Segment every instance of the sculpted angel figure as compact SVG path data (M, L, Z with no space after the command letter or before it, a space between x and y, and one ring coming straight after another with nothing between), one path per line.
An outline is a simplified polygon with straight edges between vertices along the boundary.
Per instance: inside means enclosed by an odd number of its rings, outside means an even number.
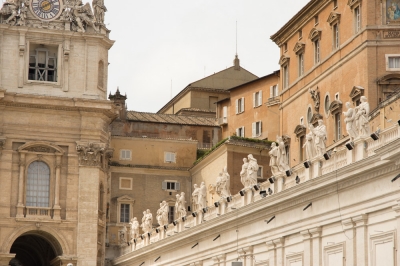
M241 183L242 183L244 187L248 187L247 183L248 177L248 162L247 158L243 158L243 163L241 173L240 171Z
M352 107L351 109L351 104L348 102L346 102L347 111L343 112L344 118L345 116L344 121L346 125L346 130L349 135L350 139L350 141L353 141L358 135L357 129L355 121L355 111Z
M252 187L255 185L257 185L257 174L259 167L259 166L256 159L254 158L252 154L249 154L248 157L248 181L247 183L248 187Z
M6 0L2 7L0 11L0 15L10 15L5 22L7 24L12 24L9 22L14 21L15 23L18 12L19 6L20 4L18 0Z
M139 237L139 222L138 222L136 217L135 217L133 218L132 218L129 224L130 224L130 233L131 241L136 238Z
M107 12L107 9L104 4L104 0L93 0L92 3L93 8L94 12L94 16L97 23L101 25L104 25L104 20L105 12Z
M355 116L356 126L358 130L359 136L364 137L365 137L369 136L370 132L369 127L369 123L368 116L370 111L369 102L368 104L367 99L365 96L361 96L360 101L361 101L360 105L355 108L356 112Z
M73 18L76 23L78 27L78 32L85 32L85 29L83 23L84 22L88 25L92 27L97 33L99 31L98 30L94 23L94 18L92 10L88 2L84 6L81 0L77 0L75 4L72 8L72 12Z

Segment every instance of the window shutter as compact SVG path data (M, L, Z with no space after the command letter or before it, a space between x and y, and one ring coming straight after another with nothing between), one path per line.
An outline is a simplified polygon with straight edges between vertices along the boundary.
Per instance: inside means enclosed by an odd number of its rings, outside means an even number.
M239 128L237 128L236 131L236 136L240 136L239 133Z
M262 104L262 90L260 90L259 93L259 100L258 105L261 106Z
M259 121L259 132L258 130L260 136L262 133L262 121Z
M180 183L176 182L175 184L175 188L176 190L180 190Z
M256 122L253 122L252 125L252 137L256 137Z
M276 96L279 96L279 84L277 84L276 87Z
M273 98L274 96L274 92L273 89L274 91L274 86L270 86L270 98Z
M256 93L253 93L253 108L256 107Z
M162 188L163 190L167 190L167 182L163 181L162 184Z
M236 106L236 114L240 113L239 112L238 107L238 103L239 99L237 99L235 100Z
M171 153L171 162L176 162L176 154L175 153Z
M224 106L223 109L223 118L226 118L227 116L227 106Z
M244 97L240 98L242 99L241 102L241 112L244 112L245 108L245 98Z
M245 136L245 128L243 125L242 130L242 136L240 136L244 138Z

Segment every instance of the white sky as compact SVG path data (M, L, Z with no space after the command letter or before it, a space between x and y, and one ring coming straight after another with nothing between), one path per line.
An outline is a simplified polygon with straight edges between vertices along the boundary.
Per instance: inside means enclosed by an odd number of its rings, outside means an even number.
M241 66L256 75L261 77L279 69L279 48L270 40L270 36L278 30L304 6L309 0L169 0L126 1L114 0L104 0L108 10L106 14L106 24L111 31L110 38L116 41L109 54L109 77L108 88L113 94L119 85L121 93L127 93L128 98L127 102L129 110L149 112L156 112L164 106L171 98L171 79L173 97L190 83L232 66L236 48L236 20L238 31L238 53Z

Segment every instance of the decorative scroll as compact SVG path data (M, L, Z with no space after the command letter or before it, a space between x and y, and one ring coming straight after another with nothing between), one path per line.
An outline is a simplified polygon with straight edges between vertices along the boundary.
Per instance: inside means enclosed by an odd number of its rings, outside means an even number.
M101 166L101 159L104 153L105 148L100 146L93 143L90 143L87 145L78 144L76 148L79 158L79 164L82 166Z

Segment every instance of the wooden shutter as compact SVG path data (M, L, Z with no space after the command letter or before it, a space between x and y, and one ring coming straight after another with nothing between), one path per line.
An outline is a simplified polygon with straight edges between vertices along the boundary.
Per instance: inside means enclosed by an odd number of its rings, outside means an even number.
M245 98L244 97L240 98L242 99L241 102L241 112L244 112L245 108Z
M258 97L259 95L258 104L260 107L262 104L262 90L260 90L259 93Z
M236 106L236 114L238 114L239 113L238 106L239 99L237 99L235 100Z
M256 107L256 93L253 93L253 108Z
M162 188L163 190L167 190L167 182L163 181L162 184Z
M174 153L170 153L171 155L171 162L176 162L176 154Z
M175 184L175 190L180 190L180 184L181 183L177 182Z
M270 86L270 98L273 98L274 96L274 86Z
M242 137L245 137L245 127L243 125L242 130Z
M256 122L253 122L252 125L252 137L255 137L256 135Z
M258 131L260 136L262 133L262 121L259 121L259 125L257 126L259 126L259 130Z
M240 136L239 133L239 129L241 128L237 128L236 131L236 136Z
M277 84L276 87L276 96L279 96L279 84Z

